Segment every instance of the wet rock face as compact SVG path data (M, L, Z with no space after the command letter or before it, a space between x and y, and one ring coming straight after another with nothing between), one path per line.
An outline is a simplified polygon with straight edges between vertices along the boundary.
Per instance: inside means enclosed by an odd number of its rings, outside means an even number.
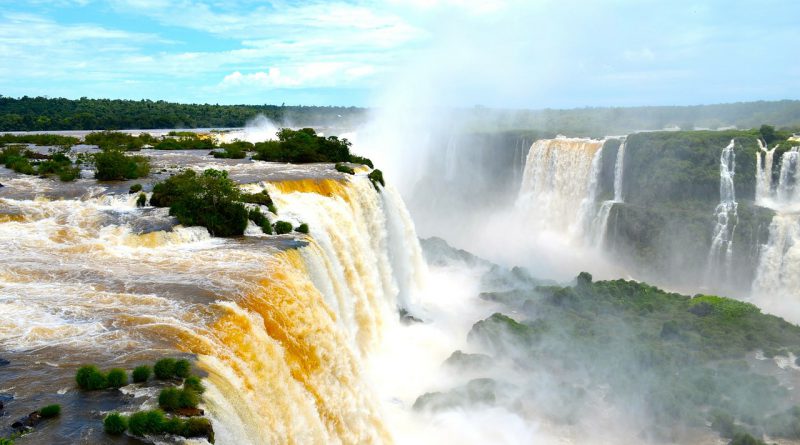
M7 360L2 358L0 358L0 367L6 366L10 364L11 363ZM1 185L0 185L1 188L3 186Z

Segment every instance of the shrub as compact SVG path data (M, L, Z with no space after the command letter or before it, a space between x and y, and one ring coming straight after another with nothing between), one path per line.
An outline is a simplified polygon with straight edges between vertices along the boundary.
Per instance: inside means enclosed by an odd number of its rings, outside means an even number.
M141 150L147 138L138 137L125 133L109 131L91 133L85 136L84 141L86 144L98 146L101 150L112 150L135 151ZM145 136L150 137L150 135Z
M291 232L293 228L291 223L284 221L277 221L274 227L275 231L278 235L290 233Z
M168 138L157 143L154 147L154 149L159 150L178 150L182 148L180 143L174 139Z
M156 378L162 380L167 380L172 378L175 376L175 372L176 360L172 358L164 358L157 361L153 369Z
M114 412L109 414L105 417L103 422L104 430L107 434L116 435L121 435L126 431L128 426L128 422L126 417L118 413Z
M134 368L132 376L135 383L141 383L146 382L150 378L151 372L151 368L146 365L142 365Z
M299 225L295 230L300 233L307 234L309 233L309 228L308 224L304 223L303 223Z
M179 389L174 387L170 387L162 390L159 395L158 399L159 407L165 411L171 412L183 408L196 408L200 401L199 394L192 389L188 388Z
M259 226L265 234L272 234L272 226L267 218L258 208L249 210L249 219Z
M59 179L63 182L70 182L80 177L80 169L76 167L71 167L67 168L63 168L58 171L58 175Z
M352 163L366 165L371 168L375 168L371 160L367 158L355 155L351 155L349 161Z
M187 438L193 438L206 437L210 443L214 444L214 432L211 423L208 419L200 417L193 417L185 420L183 423L183 427L180 435Z
M258 193L245 193L241 195L241 201L247 203L262 205L269 207L273 205L273 202L267 190L263 190Z
M137 193L138 192L142 191L143 187L142 184L136 183L137 184L133 184L129 189L129 194Z
M128 420L128 428L131 434L142 437L140 436L159 434L163 433L167 422L167 420L162 411L158 410L153 410L149 411L142 411L132 414Z
M205 388L200 378L196 376L190 376L185 379L184 384L184 389L190 389L199 394L205 393Z
M53 418L59 416L61 411L61 406L58 404L54 404L43 407L39 410L39 414L40 414L42 418L48 419L49 418Z
M158 398L158 403L160 408L166 411L173 411L181 408L181 395L182 391L176 388L170 387L171 388L166 388L161 391Z
M118 368L114 368L109 371L107 375L107 381L108 387L115 388L120 388L128 384L128 379L127 372L123 369Z
M246 152L248 149L252 149L253 145L247 142L241 142L237 141L237 142L225 144L222 144L223 151L213 151L212 154L215 158L242 159L246 157Z
M381 170L376 169L369 173L368 177L373 184L373 186L377 189L375 190L379 190L378 185L385 186L385 182Z
M143 207L146 205L147 201L147 197L145 193L140 193L138 197L137 198L136 203L137 207Z
M91 365L87 365L78 369L76 376L76 382L81 389L88 390L94 390L105 389L107 386L106 376L95 366Z
M188 360L184 359L178 359L175 364L175 376L185 379L191 375L191 364Z
M340 139L335 136L326 137L318 136L312 128L305 128L298 130L283 128L277 133L278 141L266 141L255 144L254 148L256 155L252 158L259 160L298 163L325 162L349 162L351 157L349 150L351 143L346 139Z
M200 402L200 398L199 394L191 389L185 388L179 392L179 403L181 408L196 408Z
M149 160L143 156L128 156L124 152L117 150L110 150L94 154L95 174L96 179L103 181L134 179L147 176L150 171L150 167Z
M354 169L346 165L341 163L337 163L334 168L339 172L354 175L355 173Z
M240 195L238 188L234 182L228 178L227 172L209 169L198 175L192 170L188 170L155 185L150 200L151 205L159 207L170 207L170 215L175 216L182 225L189 226L205 226L213 236L235 236L242 235L247 225L248 217L248 212L242 203L238 202Z

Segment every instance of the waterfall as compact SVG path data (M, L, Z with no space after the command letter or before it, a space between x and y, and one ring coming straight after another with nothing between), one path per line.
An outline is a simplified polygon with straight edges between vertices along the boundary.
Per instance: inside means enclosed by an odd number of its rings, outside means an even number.
M758 138L759 152L756 157L756 203L760 205L764 205L764 201L770 198L772 187L772 177L774 153L777 146L770 150L768 150L762 141ZM762 160L763 153L763 162Z
M534 229L563 232L573 238L582 238L590 224L594 210L601 163L603 140L582 139L559 137L555 139L539 140L535 141L529 151L523 175L522 184L516 205L517 209L523 213Z
M735 231L738 220L737 209L738 205L736 201L734 182L735 168L735 141L731 140L729 144L723 149L720 158L720 202L715 211L716 223L713 230L711 245L707 262L707 281L719 278L727 278L730 273L731 262L733 254L733 244Z
M762 169L761 162L757 162L757 203L776 211L769 228L769 237L767 243L761 246L758 265L752 288L753 299L758 303L770 309L785 308L787 304L797 303L797 299L800 294L800 191L797 182L800 177L800 163L798 159L800 147L794 147L782 154L780 162L781 167L778 183L773 188L772 181L772 158L775 148L768 151L762 146L761 151L765 153L765 164ZM793 313L792 318L796 319L800 313Z
M800 203L800 187L797 187L797 183L800 178L800 162L798 162L798 156L800 156L799 147L794 147L783 154L782 159L779 180L776 192L776 198L779 205L790 206Z
M137 209L134 196L92 195L80 200L0 199L0 331L0 345L7 351L42 351L49 347L70 358L70 366L40 377L42 386L73 372L72 363L98 363L130 368L178 350L197 354L199 366L207 373L203 407L214 424L218 444L300 443L392 443L392 438L382 419L378 401L362 377L362 360L376 347L387 324L398 322L398 307L414 312L417 292L426 271L414 227L398 193L388 185L378 193L362 172L352 177L271 182L247 186L255 190L267 186L283 220L309 223L310 235L267 236L253 231L240 238L211 238L204 228L177 228L140 233L138 227L163 227L170 222L166 209Z
M626 140L624 138L620 144L616 155L614 171L614 180L613 184L614 190L614 199L603 201L594 219L592 226L592 243L600 250L604 249L607 232L608 220L611 210L615 204L624 202L623 196L624 157Z

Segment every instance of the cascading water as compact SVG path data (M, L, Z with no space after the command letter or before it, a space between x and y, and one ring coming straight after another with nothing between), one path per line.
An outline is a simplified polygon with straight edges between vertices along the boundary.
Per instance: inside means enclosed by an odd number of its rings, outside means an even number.
M169 227L166 209L136 209L135 197L89 196L80 200L0 199L0 298L0 345L17 360L62 361L66 373L52 373L56 387L70 387L71 373L79 363L132 367L176 349L197 354L199 366L208 373L204 407L212 419L219 444L302 443L390 443L393 439L384 424L377 401L361 375L362 358L379 342L384 325L398 322L397 307L414 312L414 297L425 270L414 228L398 194L389 186L378 193L365 176L266 182L283 220L308 222L311 234L299 239L251 234L240 239L212 239L204 228L177 228L140 234L141 227Z
M592 243L602 251L605 243L608 224L608 220L611 210L615 204L624 202L623 197L623 187L624 165L625 147L626 141L624 138L620 144L616 155L614 173L614 196L613 200L607 200L602 203L592 224Z
M736 200L734 183L735 167L735 141L731 140L729 144L723 149L720 158L720 202L715 211L716 224L713 231L711 245L707 261L706 282L729 278L733 253L733 243L735 231L738 220L737 210L738 204Z
M603 140L581 139L559 137L555 139L538 140L531 146L527 159L521 187L516 206L537 229L566 233L570 238L582 238L590 224L594 209L601 163Z
M800 310L785 309L797 303L797 298L800 294L800 191L797 183L800 178L800 163L797 158L800 154L800 147L794 147L782 154L780 173L778 183L773 188L772 173L772 158L775 148L768 151L762 146L761 151L765 153L766 161L762 169L762 163L757 161L757 204L772 209L776 212L769 227L769 238L767 243L761 247L758 266L752 289L753 298L761 305L772 310L780 308L783 314L793 319L800 319Z
M772 190L772 175L774 154L777 146L769 150L759 138L758 140L759 148L759 152L756 157L756 163L757 167L756 176L756 204L763 205L764 201L770 199L770 195ZM763 162L762 160L763 153Z

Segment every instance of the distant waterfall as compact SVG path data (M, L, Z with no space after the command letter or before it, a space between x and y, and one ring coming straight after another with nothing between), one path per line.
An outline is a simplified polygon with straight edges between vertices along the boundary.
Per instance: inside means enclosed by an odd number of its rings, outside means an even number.
M581 238L592 221L601 165L603 140L582 139L559 137L555 139L537 140L531 147L527 158L520 191L517 202L517 208L525 214L527 219L537 229L565 232L573 238Z
M592 236L592 243L600 249L604 248L608 224L608 220L611 210L615 204L624 202L623 197L624 154L626 141L623 139L620 144L616 155L614 175L614 196L613 200L607 200L602 203L594 219L591 232Z
M772 190L772 177L774 153L777 146L770 150L769 151L759 138L758 142L760 150L756 157L757 166L756 179L756 203L760 205L766 200L770 198L770 194ZM763 165L762 162L762 152L763 154Z
M782 157L781 168L776 198L779 205L786 205L791 206L800 203L800 188L797 183L800 178L799 171L800 167L798 147L794 147L789 151L785 152Z
M791 301L797 302L800 295L800 188L797 183L800 178L799 146L792 148L781 156L781 168L777 185L773 188L772 179L772 156L775 149L767 151L762 145L761 151L765 153L765 161L763 169L759 158L757 165L757 204L773 209L776 213L770 225L768 242L761 247L758 267L752 288L752 294L756 302L767 307L781 307Z
M734 182L735 166L734 139L724 148L720 157L720 202L715 211L716 221L713 233L711 246L708 257L707 276L707 281L723 275L727 278L730 269L733 252L733 243L735 231L738 220L737 209L738 205L736 201Z

